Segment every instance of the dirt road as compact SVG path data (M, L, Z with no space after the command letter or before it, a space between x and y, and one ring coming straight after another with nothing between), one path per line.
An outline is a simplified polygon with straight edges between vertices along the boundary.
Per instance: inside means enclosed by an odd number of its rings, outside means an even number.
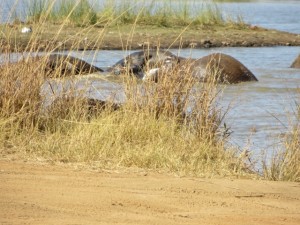
M126 224L137 224L141 225L160 224L179 224L183 225L202 224L259 224L300 224L300 183L221 179L183 178L167 175L141 172L115 171L107 171L97 172L86 169L80 170L71 166L47 165L17 161L0 160L0 224Z

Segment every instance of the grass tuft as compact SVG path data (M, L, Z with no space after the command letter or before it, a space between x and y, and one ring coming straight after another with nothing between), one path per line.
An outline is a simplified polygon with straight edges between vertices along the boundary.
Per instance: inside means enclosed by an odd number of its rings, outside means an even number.
M222 12L216 3L211 2L207 2L200 5L195 3L191 3L187 1L180 1L175 4L170 1L164 1L164 2L153 0L151 2L147 1L130 1L128 0L119 2L111 1L105 1L102 6L92 5L88 0L69 0L65 1L49 0L32 0L27 7L27 13L28 17L27 22L32 23L39 23L42 21L48 21L56 23L62 23L67 20L69 25L70 24L82 26L87 26L93 24L103 25L110 24L110 26L131 24L135 23L138 25L153 25L161 27L188 26L206 26L215 25L226 26L233 23L244 24L240 17L235 19L231 18L227 20L223 18Z
M70 0L61 1L53 0L35 0L28 2L27 9L27 18L28 16L27 22L32 23L41 23L44 21L48 21L56 23L63 23L72 24L80 26L85 26L89 25L96 24L98 19L95 11L90 3L86 0L74 0L76 1Z
M300 163L299 165L300 157L300 106L298 102L296 102L296 109L295 114L296 122L291 126L291 130L284 136L284 141L285 149L281 149L275 152L272 157L271 161L268 165L265 159L263 163L263 173L264 177L270 180L293 181L300 182Z

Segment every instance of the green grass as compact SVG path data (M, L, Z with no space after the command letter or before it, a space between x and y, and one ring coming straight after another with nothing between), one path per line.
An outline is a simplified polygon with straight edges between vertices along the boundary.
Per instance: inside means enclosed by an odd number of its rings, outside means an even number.
M34 0L28 2L27 8L28 12L26 13L28 18L27 19L29 23L33 23L47 21L51 21L55 23L61 23L63 22L69 24L73 24L83 26L85 26L97 23L97 17L96 13L93 8L93 6L89 4L88 0L66 0L62 1L50 0Z
M113 1L106 1L102 7L96 5L92 5L86 0L76 0L78 1L69 0L63 1L59 5L57 0L34 0L29 2L29 4L27 8L28 22L35 22L48 21L56 23L61 23L67 20L69 24L84 26L95 24L102 26L109 24L111 26L128 24L149 25L153 25L163 27L186 26L201 26L220 25L225 26L236 22L238 24L242 23L241 18L233 18L227 19L223 17L221 9L214 2L195 3L191 3L187 1L165 1L163 2L154 0L150 1L133 1L127 0L120 3Z

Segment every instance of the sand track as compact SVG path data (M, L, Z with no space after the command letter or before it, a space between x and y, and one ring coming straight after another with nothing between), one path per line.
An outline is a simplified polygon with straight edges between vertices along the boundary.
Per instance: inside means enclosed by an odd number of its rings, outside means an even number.
M47 165L17 161L0 160L0 224L126 224L165 224L185 224L189 225L196 224L289 224L300 224L300 183L260 181L254 180L209 179L199 178L180 178L163 174L113 171L109 172L98 172L85 170L77 170L70 166Z

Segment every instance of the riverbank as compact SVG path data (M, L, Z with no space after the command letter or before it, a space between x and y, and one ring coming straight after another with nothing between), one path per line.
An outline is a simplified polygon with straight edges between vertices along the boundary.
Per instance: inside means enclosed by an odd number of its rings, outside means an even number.
M137 224L212 224L286 224L295 225L300 223L299 209L300 205L300 194L299 183L289 182L277 182L256 180L214 179L181 177L153 172L146 172L142 170L102 170L84 169L77 165L52 165L48 163L38 162L13 161L0 159L0 224L7 224Z
M5 48L9 51L20 52L32 50L37 51L70 50L116 50L137 49L159 47L164 49L173 48L200 48L223 47L251 47L274 46L300 46L300 35L274 30L265 29L255 26L248 26L241 28L237 26L221 26L185 27L179 27L169 28L153 26L141 26L123 25L119 27L115 27L107 28L92 26L84 28L76 26L59 25L50 23L41 25L32 25L33 33L21 33L21 30L25 25L20 24L1 26L0 42L2 46L2 52Z

